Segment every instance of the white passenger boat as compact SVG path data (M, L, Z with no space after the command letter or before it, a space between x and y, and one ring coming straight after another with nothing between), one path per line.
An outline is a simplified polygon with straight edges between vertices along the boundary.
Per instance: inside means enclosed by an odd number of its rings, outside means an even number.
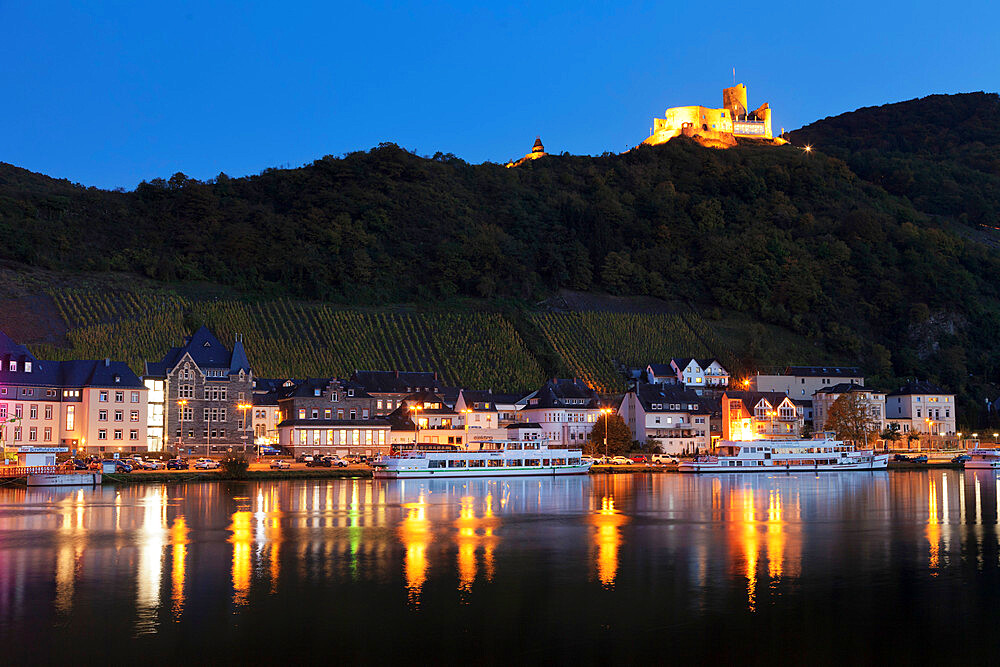
M678 467L679 472L750 472L876 470L887 469L889 454L876 454L872 449L857 449L840 441L823 438L822 439L796 440L721 441L714 456L700 456L693 460L682 460Z
M583 460L581 449L550 445L546 439L536 440L495 440L478 443L481 449L477 451L466 451L456 446L434 445L408 446L399 451L377 457L372 464L374 478L416 478L540 476L583 474L589 472L592 462Z
M996 449L977 449L968 450L967 454L970 458L964 463L964 469L985 469L1000 468L1000 450Z

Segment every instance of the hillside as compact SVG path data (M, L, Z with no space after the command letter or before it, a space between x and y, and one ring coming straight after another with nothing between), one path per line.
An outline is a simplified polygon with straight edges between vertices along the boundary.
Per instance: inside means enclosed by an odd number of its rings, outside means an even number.
M494 164L470 165L448 154L425 159L388 144L340 158L329 156L298 169L267 171L257 176L197 182L180 175L139 185L134 192L100 192L0 164L0 228L6 240L0 258L46 269L131 272L171 286L209 280L239 294L234 309L252 309L255 302L338 303L331 311L396 303L447 304L457 299L477 299L508 322L541 371L526 364L525 376L577 366L583 375L610 377L584 355L598 349L605 368L637 356L668 353L655 340L657 330L681 331L671 323L626 324L626 312L592 324L594 332L617 332L603 343L578 320L559 328L531 305L563 289L659 299L684 306L654 315L683 317L694 312L741 367L824 358L863 364L869 374L889 384L915 374L953 386L972 410L990 390L1000 361L1000 345L991 334L1000 322L1000 287L993 278L1000 266L992 229L1000 203L997 189L996 95L973 94L933 97L829 118L792 133L793 143L814 143L811 154L793 146L706 150L686 140L600 157L552 156L510 170ZM317 354L332 354L345 339L315 337ZM578 338L572 351L563 340L569 331ZM273 350L280 356L290 345L281 341ZM197 304L183 311L204 318ZM670 354L699 353L670 347Z

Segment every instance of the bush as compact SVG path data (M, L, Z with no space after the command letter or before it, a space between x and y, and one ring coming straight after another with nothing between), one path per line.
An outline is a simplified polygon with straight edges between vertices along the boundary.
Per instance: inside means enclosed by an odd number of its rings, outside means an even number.
M224 455L220 461L220 466L224 473L230 477L239 478L245 477L249 466L249 459L246 453L242 451L230 451Z

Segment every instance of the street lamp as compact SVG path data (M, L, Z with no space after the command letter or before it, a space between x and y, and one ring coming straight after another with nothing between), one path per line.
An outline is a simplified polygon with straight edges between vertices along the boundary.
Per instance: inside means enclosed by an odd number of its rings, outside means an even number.
M470 409L466 408L460 411L466 416L463 417L464 427L464 439L465 449L469 451L469 423L468 425L469 415L474 411Z
M415 433L414 450L417 450L419 447L419 419L417 414L415 414L411 417L414 423L415 429ZM421 405L410 405L409 410L413 413L419 413L419 411L423 409Z
M247 410L253 407L251 403L240 403L236 406L243 411L243 432L242 437L244 454L246 453L247 445ZM256 455L258 459L260 458L259 447Z
M605 435L604 440L605 454L605 458L609 457L608 456L608 440L609 418L610 413L613 411L611 408L603 407L605 408L600 408L600 412L604 415L605 423Z
M183 416L184 408L188 405L188 401L185 399L177 401L177 404L180 412L179 419L180 430L177 445L177 456L180 457L182 453L181 448L182 448L183 430L184 426L183 421Z

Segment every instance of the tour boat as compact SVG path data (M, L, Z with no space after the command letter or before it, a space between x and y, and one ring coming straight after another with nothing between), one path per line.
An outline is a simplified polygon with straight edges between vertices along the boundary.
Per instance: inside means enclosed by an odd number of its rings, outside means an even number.
M534 440L494 440L477 443L481 448L477 451L467 451L456 446L434 445L407 446L388 455L380 455L372 464L374 478L471 477L543 476L582 474L589 472L592 462L583 460L581 449L558 445L549 445L546 439Z
M970 458L964 462L964 469L990 469L1000 467L1000 450L996 449L976 449L968 450L967 454Z
M886 470L889 454L877 454L871 449L857 449L840 441L824 438L823 439L795 440L722 441L717 448L717 455L697 457L693 460L682 460L678 467L679 472L748 472L878 470Z

